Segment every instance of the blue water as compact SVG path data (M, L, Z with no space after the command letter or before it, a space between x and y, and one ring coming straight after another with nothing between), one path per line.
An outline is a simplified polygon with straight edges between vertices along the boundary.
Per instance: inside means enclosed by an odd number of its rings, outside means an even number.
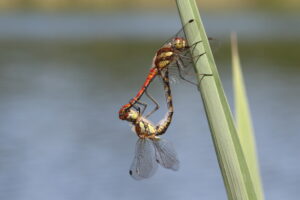
M0 117L0 199L14 200L107 199L175 199L226 199L226 194L214 150L200 96L196 89L185 83L176 84L173 88L175 113L173 122L165 136L176 148L181 163L180 170L176 172L160 168L151 179L136 182L127 173L133 157L136 138L127 123L118 119L117 110L137 92L145 77L151 60L152 54L169 33L169 29L159 29L167 24L174 33L180 24L170 15L160 21L160 15L142 15L138 17L131 15L114 15L110 16L63 14L59 15L27 14L3 14L0 19ZM233 20L233 26L240 27L242 61L256 136L261 172L266 198L274 200L289 199L298 199L300 183L299 140L300 109L299 104L300 93L299 64L297 57L282 50L282 54L266 52L271 49L263 46L258 51L246 49L249 38L259 38L256 34L264 32L263 39L280 38L280 33L274 32L287 23L295 23L295 17L285 18L281 21L271 20L274 24L267 30L255 25L262 23L257 15L246 15L238 14L239 18L226 18L220 19L223 23ZM218 67L231 105L232 99L229 51L226 47L219 52ZM150 89L162 105L162 109L151 119L157 122L166 112L159 82ZM211 16L206 19L212 33L222 28L221 36L227 34L228 30L218 26L219 16ZM248 36L244 30L246 26L242 21L254 29ZM124 42L124 38L133 40L136 36L138 40L133 44ZM288 38L299 43L298 36ZM281 52L281 43L276 48ZM262 20L269 21L272 16ZM297 33L300 27L294 27ZM222 54L229 55L225 59ZM154 43L148 42L155 39Z
M102 12L98 14L84 13L79 14L69 13L59 13L53 14L16 12L18 13L6 13L4 12L0 14L0 39L20 38L23 39L40 39L45 40L58 39L71 40L69 39L82 40L109 39L132 39L136 40L157 39L163 39L172 35L176 32L181 24L177 15L169 13L155 13L151 12L137 13L134 12L130 13L110 13ZM280 14L276 13L248 12L247 11L236 13L202 13L203 21L208 33L215 38L228 38L232 31L237 32L240 38L244 40L255 40L260 39L269 40L299 38L300 32L299 20L300 16L297 14Z

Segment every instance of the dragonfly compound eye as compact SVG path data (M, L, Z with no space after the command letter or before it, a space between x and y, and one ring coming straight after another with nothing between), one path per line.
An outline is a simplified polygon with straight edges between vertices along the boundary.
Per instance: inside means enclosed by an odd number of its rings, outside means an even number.
M119 111L119 118L122 120L126 120L128 117L128 109L127 108L123 106Z

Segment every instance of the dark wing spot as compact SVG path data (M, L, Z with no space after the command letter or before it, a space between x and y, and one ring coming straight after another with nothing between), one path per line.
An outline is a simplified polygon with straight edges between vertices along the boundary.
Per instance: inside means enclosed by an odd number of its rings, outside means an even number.
M190 23L194 21L194 19L191 19L187 22Z
M132 170L129 170L129 174L132 175Z
M155 162L160 163L158 159L155 160L157 161Z

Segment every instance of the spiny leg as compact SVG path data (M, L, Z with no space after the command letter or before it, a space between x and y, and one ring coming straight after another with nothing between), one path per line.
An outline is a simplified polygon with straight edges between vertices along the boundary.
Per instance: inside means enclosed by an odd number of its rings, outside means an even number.
M201 75L202 76L200 80L200 83L204 77L207 76L213 76L213 74L201 73L197 73L197 75ZM201 56L207 53L205 52L197 56L195 57L197 57L195 63L197 63Z
M182 73L181 69L185 68L184 67L183 62L181 57L179 57L176 61L179 74L180 78L184 80L193 85L198 86L198 84L194 83L194 82L187 79L182 75ZM199 80L202 81L202 79L206 76L212 76L212 74L201 74L197 73L197 75L202 75L202 78ZM198 57L196 63L200 57L204 54L206 54L204 53L202 54L201 54L198 56L196 57Z
M143 106L142 110L141 112L140 107L138 107L135 105L132 106L135 108L142 116L147 107L147 103L143 102L139 100L137 101L136 102L136 103L142 106Z
M176 62L179 74L179 77L183 80L193 85L197 86L197 84L192 81L189 80L185 78L182 74L181 68L182 70L184 67L183 63L181 58L179 57L180 58L176 59Z
M132 106L140 115L141 111L140 107L136 106L137 105L132 105Z
M202 55L206 54L206 52L203 53L199 55L195 57L197 57L195 63L197 63L199 59Z
M198 75L202 76L199 81L200 84L201 82L202 81L204 77L209 76L213 76L213 74L203 74L197 73Z
M159 105L155 99L149 94L147 90L145 90L145 93L150 100L155 104L155 108L145 116L146 118L150 116L152 114L159 109L160 106ZM144 112L146 109L148 105L148 104L139 100L138 101L137 99L136 104L138 104L142 106L142 111L141 108L139 106L135 105L132 106L142 115L144 114Z
M203 53L196 56L189 56L178 54L179 57L183 59L189 60L192 61L195 57L197 59L196 62L197 64L197 62L200 57L206 53L206 52Z
M145 93L150 100L155 104L155 108L145 116L147 118L160 108L159 104L158 103L147 91L146 89Z
M190 46L187 46L185 49L180 51L180 53L181 55L187 57L191 57L186 55L190 52L193 54L193 53L197 45L198 44L202 42L203 41L199 41L194 43Z
M196 42L189 47L190 50L192 47L191 53L193 54L194 51L197 45L198 44L202 42L203 41L200 41Z

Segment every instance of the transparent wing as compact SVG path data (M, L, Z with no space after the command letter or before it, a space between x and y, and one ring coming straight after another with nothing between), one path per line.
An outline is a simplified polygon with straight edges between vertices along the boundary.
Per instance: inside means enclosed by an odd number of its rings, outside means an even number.
M165 168L170 169L177 171L179 168L179 161L177 155L177 154L171 143L165 140L161 139L160 140L154 141L153 141L155 148L155 152L156 160L159 164Z
M188 22L179 29L177 33L176 33L165 41L161 47L170 42L176 37L179 37L186 38L184 31L185 27L189 25L190 24L195 23L194 20L191 20Z
M139 180L147 178L153 176L157 169L158 165L156 161L155 154L155 150L152 141L148 139L141 139L139 138L136 144L135 155L134 159L131 165L129 172L129 173L133 179Z

